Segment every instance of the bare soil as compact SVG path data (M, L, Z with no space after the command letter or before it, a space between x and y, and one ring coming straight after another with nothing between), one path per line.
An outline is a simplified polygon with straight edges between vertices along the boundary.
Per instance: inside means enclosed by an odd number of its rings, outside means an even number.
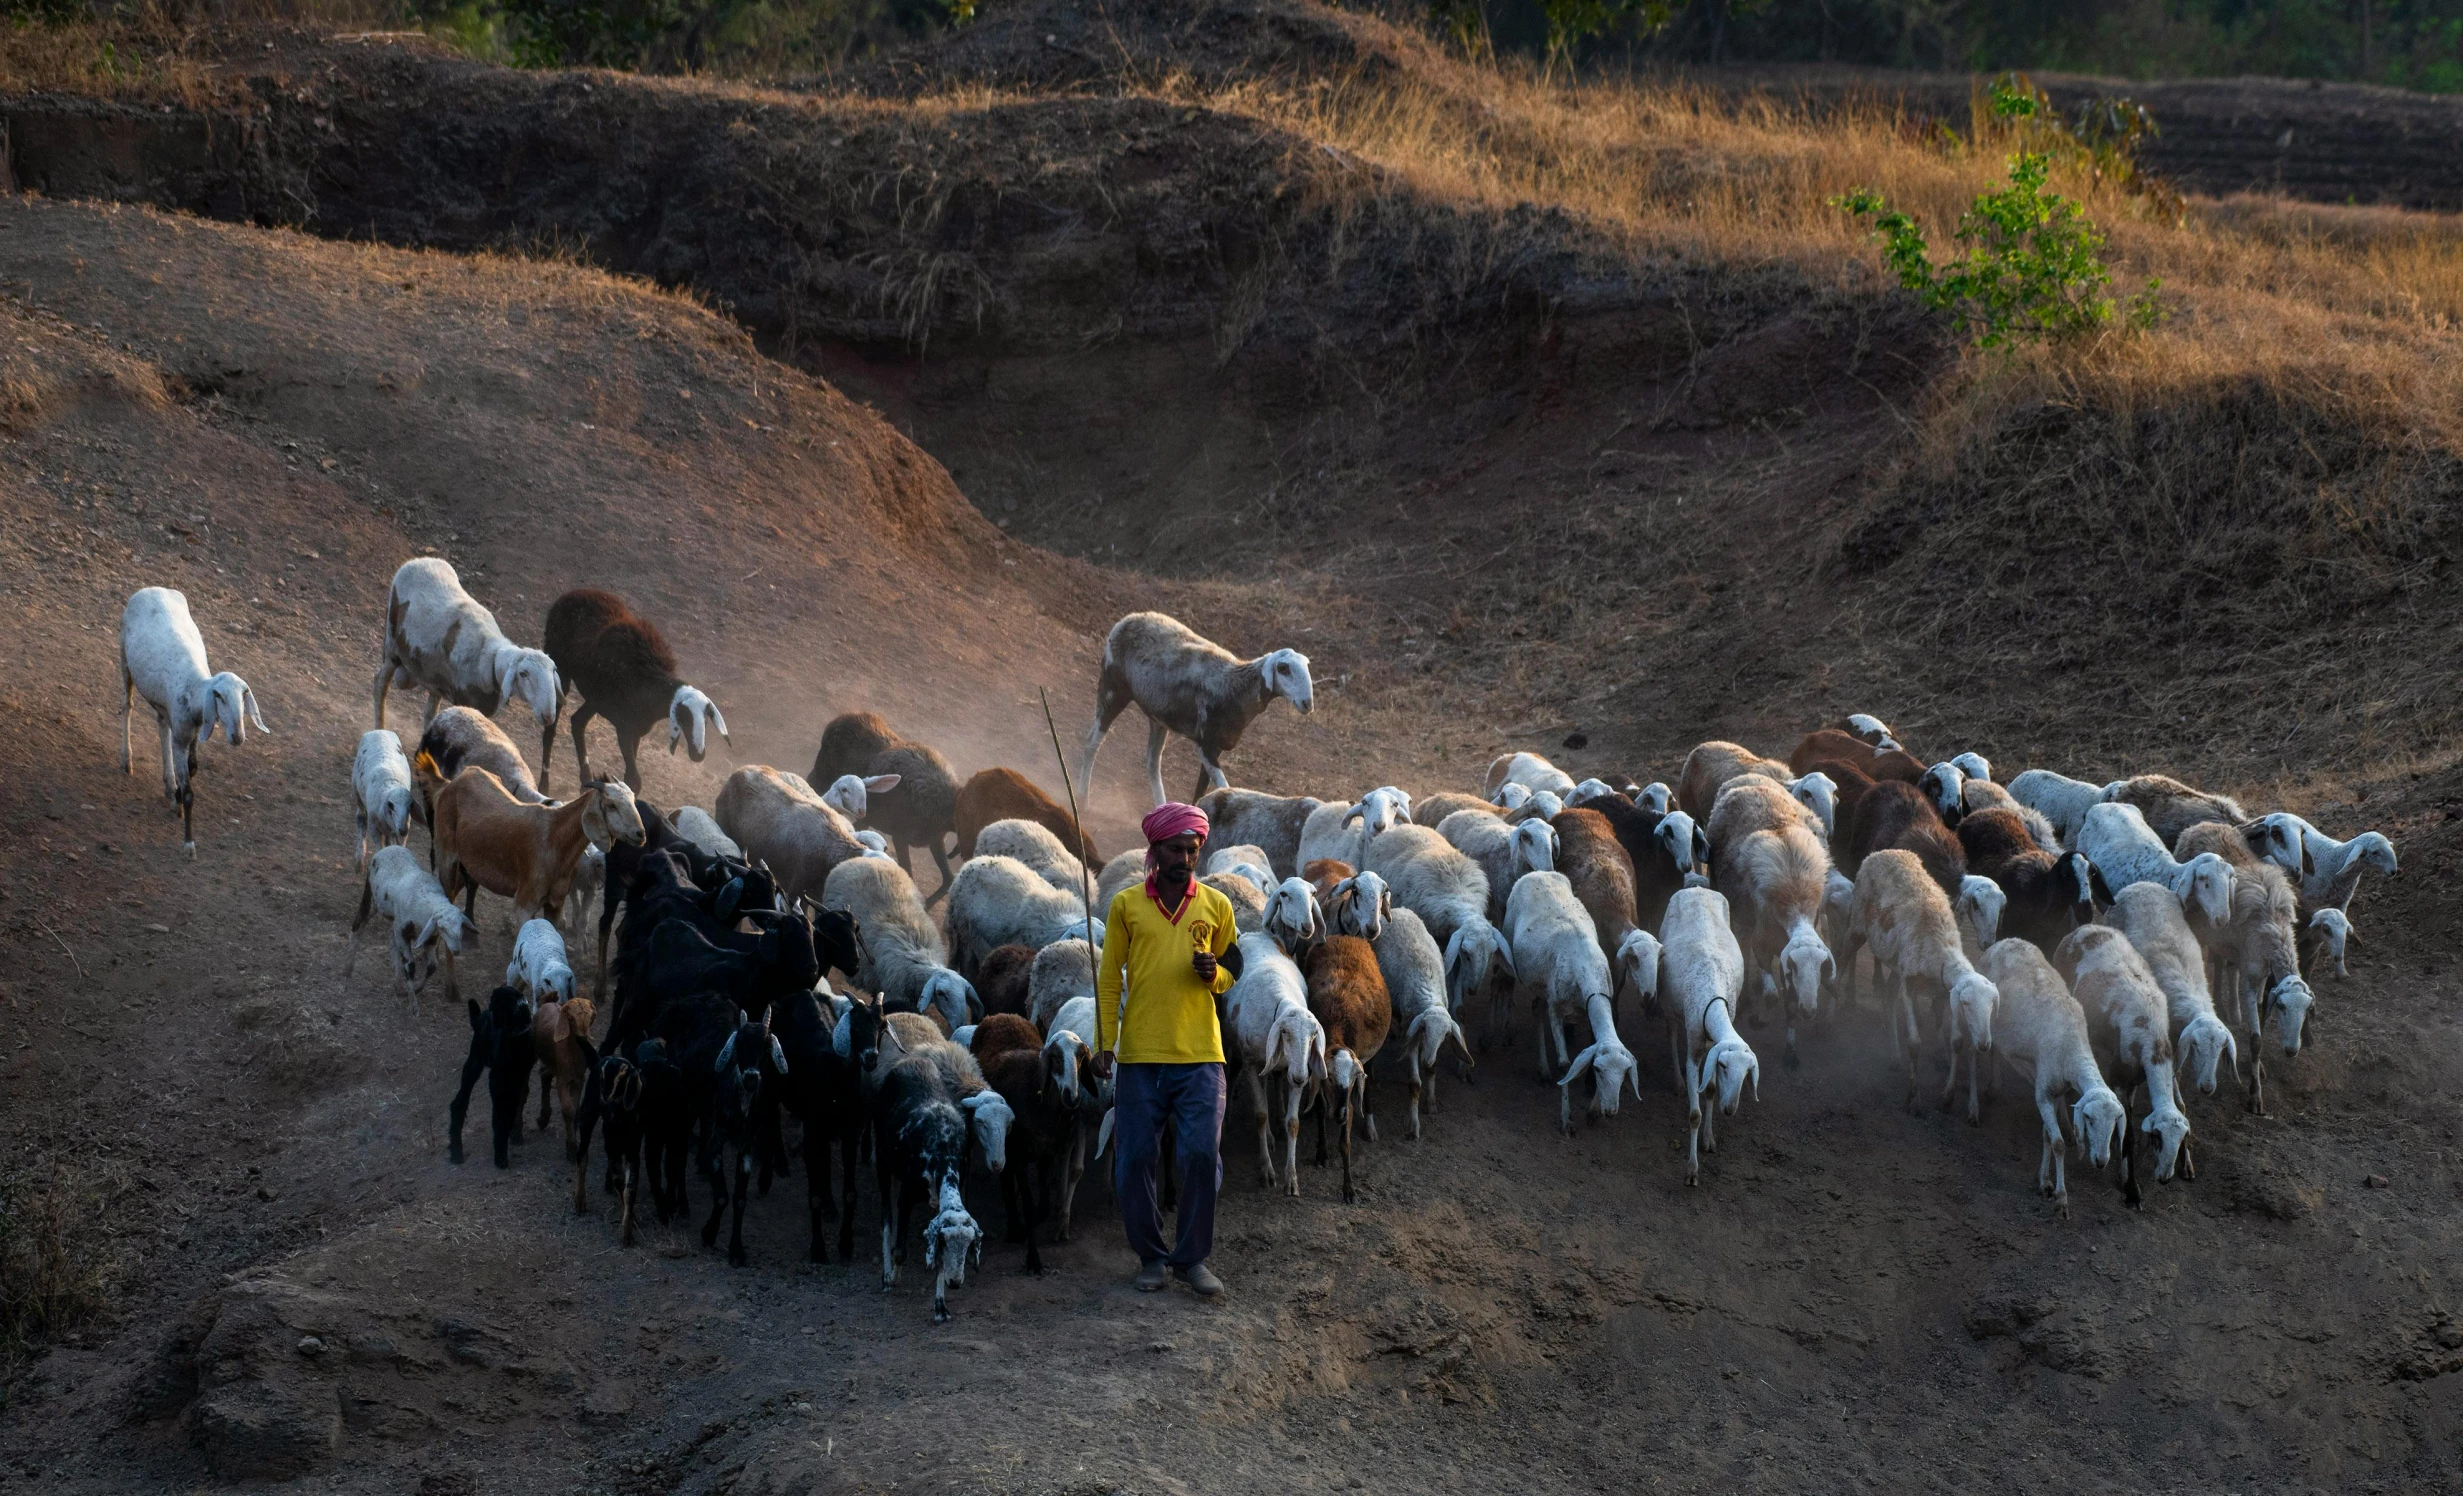
M818 111L594 76L533 80L403 54L364 74L303 42L356 160L410 163L357 200L437 225L445 186L467 187L465 229L427 252L39 196L0 199L0 530L12 741L0 778L6 1156L68 1171L101 1201L88 1248L114 1262L113 1311L19 1368L0 1419L0 1481L46 1491L120 1491L263 1479L307 1490L681 1492L1757 1489L2452 1490L2463 1418L2455 1150L2454 865L2463 840L2444 532L2327 537L2262 650L2139 612L2122 582L2048 559L2000 580L2027 638L1974 666L1988 623L1947 612L1951 579L2010 561L1986 536L1944 556L1925 537L2019 485L2027 448L1872 497L1891 412L1942 356L1900 313L1713 266L1600 287L1566 226L1494 296L1445 310L1460 335L1395 398L1313 407L1422 284L1408 225L1351 280L1268 279L1263 333L1226 359L1211 331L1237 278L1146 252L1209 184L1291 167L1249 127L1074 97L944 122L883 116L877 141ZM2322 982L2308 1050L2271 1068L2272 1114L2193 1097L2199 1172L2126 1211L2111 1180L2075 1173L2070 1221L2033 1193L2037 1121L2013 1091L1983 1121L1908 1112L1869 1010L1812 1037L1800 1072L1773 1065L1690 1191L1662 1036L1628 1012L1645 1095L1565 1139L1518 1024L1408 1142L1389 1086L1353 1208L1313 1169L1297 1202L1263 1191L1236 1096L1220 1254L1229 1301L1137 1297L1100 1188L1041 1280L997 1242L938 1330L916 1277L880 1292L868 1189L857 1262L806 1263L800 1178L753 1207L742 1271L677 1223L620 1250L605 1203L577 1218L554 1136L531 1136L508 1172L444 1162L444 1114L468 1029L434 997L406 1008L372 957L340 976L354 885L347 783L390 569L433 549L524 638L564 587L609 585L655 616L735 731L705 762L645 761L650 799L705 803L737 763L803 767L828 714L870 707L974 769L1003 762L1054 785L1037 687L1073 736L1109 621L1160 605L1246 652L1295 642L1318 662L1320 711L1266 716L1233 761L1241 779L1281 790L1464 786L1507 744L1663 778L1700 737L1768 744L1842 710L1879 710L1918 742L2096 774L2161 768L2397 840L2405 871L2362 892L2352 978ZM777 264L738 240L819 197L661 199L625 268L722 306L552 258L478 254L742 143L736 122L848 149L991 161L1003 131L1060 154L1052 195L1143 184L1070 281L1060 236L994 236L993 298L1021 319L914 344L825 271L868 263L858 195L832 198L809 303L849 318L808 335L705 278L737 241L748 288ZM182 855L141 722L134 779L117 769L114 622L127 592L153 582L189 592L216 660L256 685L274 736L206 756L195 859ZM566 182L518 218L487 207L488 181L379 128L417 121L541 143L518 180ZM1105 751L1091 829L1121 845L1139 804L1132 730ZM100 127L58 136L47 159L133 162L117 195L153 200L166 177ZM605 158L554 153L626 129L638 174L587 198ZM471 986L506 952L501 901L485 901ZM761 182L780 152L693 181ZM1234 196L1215 221L1293 226ZM2094 430L2054 457L2143 438Z

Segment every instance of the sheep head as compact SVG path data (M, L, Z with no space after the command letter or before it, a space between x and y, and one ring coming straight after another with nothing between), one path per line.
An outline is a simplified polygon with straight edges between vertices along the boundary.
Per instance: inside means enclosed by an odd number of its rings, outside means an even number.
M1006 1139L1016 1114L999 1092L989 1089L961 1098L960 1105L969 1115L971 1127L982 1149L986 1167L995 1172L1004 1171L1006 1161Z
M1288 955L1304 944L1321 938L1324 932L1319 920L1312 889L1305 880L1295 877L1282 881L1270 898L1262 924L1263 930L1274 938Z
M1674 791L1663 781L1654 781L1642 788L1634 799L1638 807L1664 817L1674 805Z
M837 810L851 822L859 822L868 815L870 796L895 790L903 776L896 774L865 776L849 774L841 776L819 797L823 803Z
M1964 773L1955 763L1943 762L1929 767L1921 777L1919 787L1946 824L1955 825L1962 808Z
M2234 892L2234 870L2217 853L2199 853L2181 867L2173 890L2186 909L2194 903L2218 928L2229 923Z
M2343 909L2329 907L2317 910L2310 919L2310 928L2318 932L2325 952L2333 962L2335 973L2338 977L2348 976L2346 961L2346 944L2358 937Z
M561 714L562 685L552 658L543 651L512 646L508 643L500 650L497 662L499 696L523 701L540 724L553 724Z
M2305 1022L2314 1001L2314 994L2304 979L2295 973L2279 977L2268 991L2266 1005L2273 1012L2277 1037L2286 1057L2297 1056L2302 1046Z
M1954 756L1948 762L1961 771L1967 779L1990 782L1992 778L1991 765L1982 755L1969 751Z
M1948 1000L1954 1023L1953 1033L1964 1032L1978 1054L1992 1051L1992 1019L1998 1000L1998 989L1991 979L1979 973L1971 971L1956 980L1950 987Z
M972 986L952 969L941 968L934 971L925 981L918 995L918 1012L938 1008L953 1030L972 1021L981 1011L982 1003Z
M2305 878L2314 874L2314 863L2306 843L2306 834L2313 829L2299 816L2276 811L2240 828L2252 851L2266 860L2273 862L2295 878Z
M1971 874L1963 876L1956 904L1956 911L1974 935L1980 948L1989 948L1997 938L2006 903L2006 892L1991 879Z
M1565 798L1566 808L1577 808L1597 800L1610 799L1618 792L1603 780L1593 777L1582 780Z
M1511 952L1501 933L1482 918L1459 925L1446 942L1444 961L1449 1009L1458 1013L1465 998L1499 971L1509 980L1516 978Z
M1358 873L1337 884L1329 900L1332 922L1339 933L1355 935L1373 942L1381 937L1391 914L1391 893L1383 877L1373 872Z
M2117 1095L2106 1086L2099 1085L2078 1100L2072 1107L2072 1122L2090 1164L2099 1168L2109 1163L2126 1123L2125 1111Z
M1793 798L1814 812L1820 821L1825 842L1835 834L1836 782L1825 773L1815 770L1789 782L1785 786Z
M1305 715L1313 709L1313 685L1308 657L1294 650L1282 647L1261 657L1257 662L1265 695L1270 698L1278 695L1291 701L1297 711Z
M1590 1115L1611 1117L1617 1113L1624 1088L1631 1084L1639 1101L1638 1065L1631 1051L1612 1033L1577 1053L1560 1082L1561 1115L1570 1110L1570 1088L1586 1071L1595 1073Z
M1845 718L1846 730L1874 747L1877 752L1899 747L1891 730L1881 719L1866 713L1852 713Z
M1661 943L1651 932L1637 928L1628 931L1621 940L1615 954L1615 968L1646 1001L1655 1001L1662 953Z
M1743 1038L1732 1033L1714 1044L1702 1060L1696 1085L1697 1093L1717 1087L1717 1104L1721 1115L1733 1115L1741 1102L1748 1079L1752 1082L1754 1100L1758 1101L1758 1058Z
M1499 785L1491 797L1492 803L1506 810L1518 809L1532 798L1532 792L1530 788L1517 782L1508 781Z
M668 750L672 756L680 744L685 746L692 762L704 761L707 749L707 731L713 729L731 745L731 740L725 720L715 703L705 694L691 685L680 685L673 695L668 712L670 735Z
M1710 853L1707 835L1688 812L1677 810L1665 815L1654 833L1654 844L1669 861L1672 870L1681 876L1693 872L1708 861Z
M1800 1010L1808 1013L1817 1012L1822 988L1836 973L1836 963L1831 951L1819 937L1809 918L1800 921L1792 931L1779 959L1779 965L1786 974Z
M2237 1073L2237 1047L2229 1027L2211 1012L2197 1015L2184 1026L2176 1046L2178 1066L2202 1095L2213 1096L2216 1092L2221 1061L2228 1056L2234 1058Z
M2397 870L2397 856L2389 838L2375 831L2365 831L2353 839L2353 849L2349 855L2386 875L2393 875Z
M2156 1135L2159 1141L2157 1163L2154 1176L2159 1182L2170 1181L2174 1176L2180 1149L2191 1131L2189 1120L2172 1099L2167 1092L2153 1097L2155 1109L2140 1124L2140 1131Z

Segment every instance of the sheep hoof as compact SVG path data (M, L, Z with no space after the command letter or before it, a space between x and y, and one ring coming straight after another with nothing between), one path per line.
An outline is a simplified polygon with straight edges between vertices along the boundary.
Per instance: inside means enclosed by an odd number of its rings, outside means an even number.
M464 1151L457 1140L449 1144L448 1157L449 1162L456 1165L464 1163Z
M731 1248L729 1252L729 1261L732 1266L739 1267L744 1267L748 1265L748 1253L740 1244Z

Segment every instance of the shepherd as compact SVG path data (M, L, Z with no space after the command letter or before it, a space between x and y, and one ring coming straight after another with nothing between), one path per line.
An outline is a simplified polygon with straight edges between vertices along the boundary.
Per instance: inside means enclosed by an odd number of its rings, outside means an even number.
M1117 1074L1114 1106L1117 1190L1128 1240L1142 1263L1132 1283L1141 1292L1161 1291L1175 1277L1208 1300L1223 1293L1223 1283L1208 1266L1221 1173L1219 1146L1226 1101L1225 1059L1215 1002L1240 973L1234 911L1227 897L1194 877L1209 818L1194 806L1171 801L1144 816L1147 878L1117 894L1106 911L1104 944L1097 979L1097 1050L1091 1071L1099 1081ZM1177 1137L1180 1185L1174 1241L1165 1245L1155 1177L1166 1120Z

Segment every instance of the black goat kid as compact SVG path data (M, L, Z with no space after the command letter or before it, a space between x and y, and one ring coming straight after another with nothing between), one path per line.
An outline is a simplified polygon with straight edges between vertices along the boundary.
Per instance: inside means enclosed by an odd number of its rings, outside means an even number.
M713 1189L712 1210L701 1231L705 1246L715 1246L721 1218L732 1201L732 1222L728 1252L730 1264L742 1267L748 1261L742 1233L748 1183L762 1143L765 1077L786 1078L789 1065L778 1039L772 1035L767 1011L757 1024L738 1011L735 1030L727 1037L712 1066L714 1082L702 1126L702 1167ZM725 1168L727 1150L734 1150L734 1170ZM770 1106L776 1105L774 1089L767 1099Z
M536 1064L532 1034L533 1005L512 986L500 986L492 993L488 1007L482 1010L475 1000L466 1002L473 1035L458 1090L450 1106L449 1160L457 1165L464 1161L463 1131L470 1098L481 1072L489 1074L494 1163L500 1169L509 1168L509 1143L520 1140L531 1072Z

